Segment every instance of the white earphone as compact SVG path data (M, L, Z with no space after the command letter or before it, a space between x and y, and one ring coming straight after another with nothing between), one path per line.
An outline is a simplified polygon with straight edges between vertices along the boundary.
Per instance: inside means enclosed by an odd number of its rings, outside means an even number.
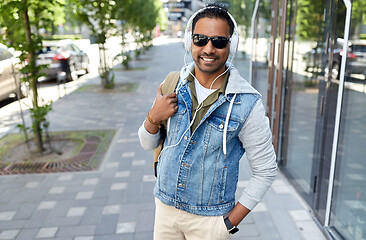
M194 13L190 18L187 23L187 26L185 30L184 40L185 42L185 50L186 52L190 52L192 48L192 27L193 19L200 13L207 9L212 8L221 8L219 7L213 6L209 6L204 8L203 8ZM233 33L231 37L230 46L230 55L235 55L239 42L239 36L236 22L235 20L229 12L227 12L228 15L232 21L234 25Z

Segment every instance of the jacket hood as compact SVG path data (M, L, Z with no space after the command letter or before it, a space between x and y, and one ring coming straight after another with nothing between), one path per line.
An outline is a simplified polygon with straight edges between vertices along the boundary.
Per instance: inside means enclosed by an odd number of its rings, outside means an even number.
M230 75L228 79L228 81L225 92L225 95L232 94L238 94L245 93L256 94L261 95L258 91L251 86L240 74L238 70L235 68L233 64L226 63L226 67L230 68L229 69ZM186 77L187 78L190 73L190 71L192 72L194 68L194 62L191 62L184 66L183 66L180 72L180 78L182 82L180 83L185 84L187 81Z

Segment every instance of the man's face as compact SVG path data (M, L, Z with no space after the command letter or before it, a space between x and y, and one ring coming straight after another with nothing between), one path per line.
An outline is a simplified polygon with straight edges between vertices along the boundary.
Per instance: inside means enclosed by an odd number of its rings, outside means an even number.
M192 42L192 56L196 64L196 70L206 73L213 74L220 74L225 71L225 64L230 52L230 43L228 43L226 47L222 49L215 48L210 40L205 46L201 47L196 46ZM229 25L225 19L217 18L209 18L206 17L199 19L196 23L193 34L201 34L209 37L220 36L230 38L230 30Z

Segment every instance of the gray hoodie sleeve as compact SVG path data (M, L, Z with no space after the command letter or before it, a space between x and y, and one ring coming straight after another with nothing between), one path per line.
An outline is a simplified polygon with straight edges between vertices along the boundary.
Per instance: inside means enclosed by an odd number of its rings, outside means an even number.
M272 143L272 134L269 125L269 121L265 114L264 106L260 99L256 104L246 122L240 132L239 137L246 152L246 155L252 170L252 176L238 201L247 208L251 210L261 201L264 195L274 180L277 174L277 168L276 157Z
M152 150L158 147L161 141L161 137L160 130L158 133L154 134L149 133L145 128L144 123L146 122L143 122L138 131L138 134L141 146L143 147L143 149L147 151Z

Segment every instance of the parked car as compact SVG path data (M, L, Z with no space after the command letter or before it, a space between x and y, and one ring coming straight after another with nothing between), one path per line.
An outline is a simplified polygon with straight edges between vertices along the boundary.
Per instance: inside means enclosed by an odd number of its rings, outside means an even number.
M328 55L324 53L326 49L322 43L319 43L316 47L309 51L304 54L303 59L305 61L306 65L305 71L312 72L321 72L325 65L325 73L329 72L328 69ZM343 51L343 39L338 39L334 45L333 50L333 55L331 69L331 74L333 78L339 79L340 75L340 70L342 58L344 54ZM348 46L347 53L347 66L348 66L354 62L357 56L352 52L352 48ZM350 75L352 72L351 68L346 66L345 73L346 75Z
M37 61L38 65L45 64L49 65L42 70L46 75L46 79L56 79L61 80L62 76L66 76L66 79L70 81L76 80L78 76L84 73L88 73L89 58L85 52L79 49L72 40L68 39L66 40L61 40L57 42L45 42L42 49L39 53Z
M322 44L318 44L317 46L308 51L303 54L303 61L304 61L306 65L305 67L305 71L308 72L312 73L319 72L322 70L322 60L324 52L324 48Z
M344 57L343 46L343 39L337 39L336 43L334 47L333 55L332 74L333 78L339 79L340 77L340 71L343 55ZM352 52L352 48L349 46L351 45L349 42L347 50L347 57L345 71L345 76L349 76L352 72L350 67L349 67L356 58L355 54Z
M0 43L0 101L7 99L7 98L16 96L19 92L21 98L22 97L26 96L27 91L25 83L23 83L19 80L19 76L16 65L19 61L19 59L15 57L8 47Z
M352 43L351 46L352 52L355 56L355 59L349 63L349 67L352 74L363 74L365 77L366 80L366 40L355 40L350 42Z

